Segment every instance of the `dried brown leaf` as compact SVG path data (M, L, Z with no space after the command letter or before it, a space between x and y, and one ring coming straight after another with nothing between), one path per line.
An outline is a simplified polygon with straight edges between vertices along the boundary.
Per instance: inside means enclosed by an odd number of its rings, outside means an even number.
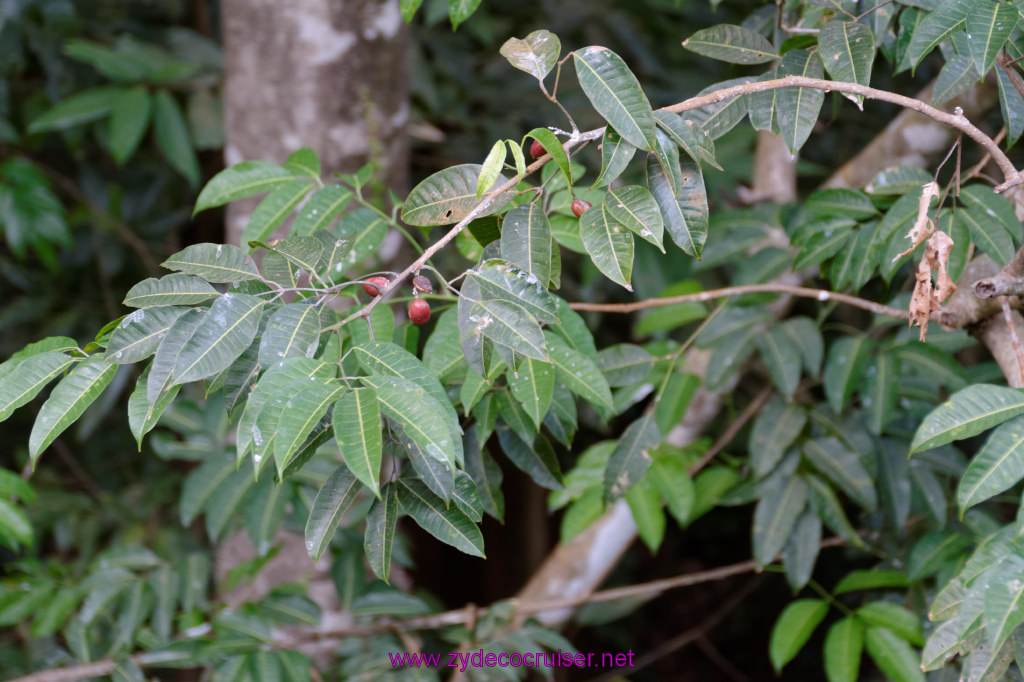
M912 243L908 249L893 258L892 262L910 254L921 244L929 238L934 230L934 223L928 216L928 211L932 198L939 198L938 184L933 181L922 186L923 190L920 198L917 217L907 234L905 238L910 239Z

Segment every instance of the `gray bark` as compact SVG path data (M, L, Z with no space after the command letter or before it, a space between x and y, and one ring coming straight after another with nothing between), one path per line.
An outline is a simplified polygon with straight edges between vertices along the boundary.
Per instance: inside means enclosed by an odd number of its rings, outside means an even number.
M408 182L408 34L400 13L398 0L222 0L222 16L225 62L226 163L231 164L252 158L282 163L292 151L309 145L320 155L325 176L333 172L354 172L368 162L374 163L385 185L403 193ZM237 243L255 202L236 202L228 208L227 242Z

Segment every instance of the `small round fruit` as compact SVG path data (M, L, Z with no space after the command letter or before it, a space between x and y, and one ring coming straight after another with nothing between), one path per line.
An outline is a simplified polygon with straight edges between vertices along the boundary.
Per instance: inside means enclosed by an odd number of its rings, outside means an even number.
M585 212L593 206L590 203L584 200L578 198L573 200L571 207L571 209L574 215L579 218Z
M533 140L530 149L530 153L532 158L536 159L540 157L546 153L546 152L542 144L537 140Z
M433 293L433 286L431 282L427 277L420 275L416 275L412 280L413 287L418 291L424 293Z
M425 324L430 319L431 313L430 305L426 300L420 299L415 299L409 303L408 314L410 319L414 324L419 325Z
M365 283L362 284L363 289L369 296L374 297L379 296L381 292L390 282L387 277L376 276L367 279Z

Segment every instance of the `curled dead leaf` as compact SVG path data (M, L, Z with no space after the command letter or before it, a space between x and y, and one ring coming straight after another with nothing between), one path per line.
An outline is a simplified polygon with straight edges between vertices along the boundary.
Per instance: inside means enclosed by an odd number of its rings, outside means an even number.
M929 238L934 230L934 223L928 216L928 212L932 198L939 198L939 190L936 182L932 181L922 186L923 191L919 201L918 213L914 223L909 230L905 238L911 239L911 246L893 258L892 263L909 254Z

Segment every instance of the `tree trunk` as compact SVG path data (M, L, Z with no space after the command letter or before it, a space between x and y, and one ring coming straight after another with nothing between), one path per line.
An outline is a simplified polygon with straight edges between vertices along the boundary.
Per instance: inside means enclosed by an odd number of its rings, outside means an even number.
M233 164L250 158L282 163L292 151L308 145L320 155L324 173L354 172L370 161L385 185L402 193L408 182L408 35L396 0L224 0L221 5L225 62L226 163ZM237 244L255 202L233 202L228 211L227 242Z

